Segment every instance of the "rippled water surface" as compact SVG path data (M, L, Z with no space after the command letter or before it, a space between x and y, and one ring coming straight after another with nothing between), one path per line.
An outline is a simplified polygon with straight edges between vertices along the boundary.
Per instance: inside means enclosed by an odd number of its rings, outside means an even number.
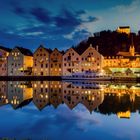
M74 82L67 81L63 82L59 81L38 81L34 82L24 81L14 81L12 82L10 81L6 82L4 81L0 83L0 138L6 137L7 138L25 139L26 138L36 140L79 140L140 140L140 113L139 115L140 107L140 84L136 83L121 83L99 82L86 81Z

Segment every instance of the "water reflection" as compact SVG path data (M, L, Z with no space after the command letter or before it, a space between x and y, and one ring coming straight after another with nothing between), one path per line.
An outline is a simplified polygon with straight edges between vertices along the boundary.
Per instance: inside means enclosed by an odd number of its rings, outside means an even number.
M104 83L86 82L80 81L82 82L72 82L50 81L41 81L31 82L19 81L21 82L16 81L10 82L12 81L5 82L1 81L0 84L0 106L5 105L10 103L14 110L15 109L21 108L27 105L28 105L32 100L34 104L40 111L42 110L47 106L51 106L51 104L54 108L58 108L60 104L66 104L70 110L74 109L78 104L82 104L91 114L94 111L98 113L104 114L106 115L115 114L120 118L130 118L131 116L131 112L135 112L140 110L140 84L134 83L120 83Z

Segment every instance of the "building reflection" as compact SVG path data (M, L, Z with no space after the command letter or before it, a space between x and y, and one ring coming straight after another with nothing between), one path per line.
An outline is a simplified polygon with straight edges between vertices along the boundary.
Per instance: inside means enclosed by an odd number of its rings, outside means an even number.
M119 117L117 118L128 118L128 120L131 116L131 112L135 112L140 111L140 85L135 83L132 84L128 83L126 84L112 84L108 86L104 89L104 95L105 97L103 103L97 108L99 108L98 112L109 115L111 114L115 114Z
M19 81L21 82L13 81L15 82L8 81L8 100L10 104L11 104L14 109L20 108L30 103L32 99L33 93L33 91L32 86L30 82L23 82Z
M41 110L46 106L50 104L49 101L49 81L36 81L38 82L33 82L32 87L33 85L33 102L38 109Z
M7 82L3 81L0 81L0 106L2 106L8 104L7 93Z
M134 83L125 83L121 84L117 83L105 83L85 82L87 81L81 82L73 82L51 81L36 81L32 82L14 81L5 82L1 81L0 84L0 106L8 104L8 103L11 104L14 109L17 109L26 105L33 101L34 105L40 110L42 110L47 106L53 106L54 108L58 108L61 104L65 104L71 110L77 107L78 104L82 104L91 114L94 111L106 115L116 114L119 118L127 118L127 119L131 117L131 113L134 112L140 111L140 84Z
M64 83L63 85L64 93L63 91L64 103L71 109L72 109L80 103L84 105L89 111L90 112L91 112L96 108L103 102L104 98L103 90L100 88L95 87L95 84L93 88L91 84L89 88L89 85L85 83L84 84L82 83L78 83L75 85L71 83Z
M63 89L62 82L58 81L51 81L50 84L50 94L49 98L50 100L50 104L54 106L54 108L56 108L61 104L63 103Z

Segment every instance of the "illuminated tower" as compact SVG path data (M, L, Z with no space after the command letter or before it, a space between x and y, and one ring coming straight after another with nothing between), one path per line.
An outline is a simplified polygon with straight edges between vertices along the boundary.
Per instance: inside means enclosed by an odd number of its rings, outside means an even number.
M135 49L133 39L133 35L132 38L132 42L130 46L129 51L131 56L135 56Z

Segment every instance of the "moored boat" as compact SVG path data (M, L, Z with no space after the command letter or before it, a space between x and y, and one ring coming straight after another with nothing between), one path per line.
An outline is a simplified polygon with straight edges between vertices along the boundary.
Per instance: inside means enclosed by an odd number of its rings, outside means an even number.
M104 74L105 73L99 72L93 72L85 71L87 72L76 73L70 74L72 75L62 76L62 79L73 80L111 80L112 78L112 76Z

